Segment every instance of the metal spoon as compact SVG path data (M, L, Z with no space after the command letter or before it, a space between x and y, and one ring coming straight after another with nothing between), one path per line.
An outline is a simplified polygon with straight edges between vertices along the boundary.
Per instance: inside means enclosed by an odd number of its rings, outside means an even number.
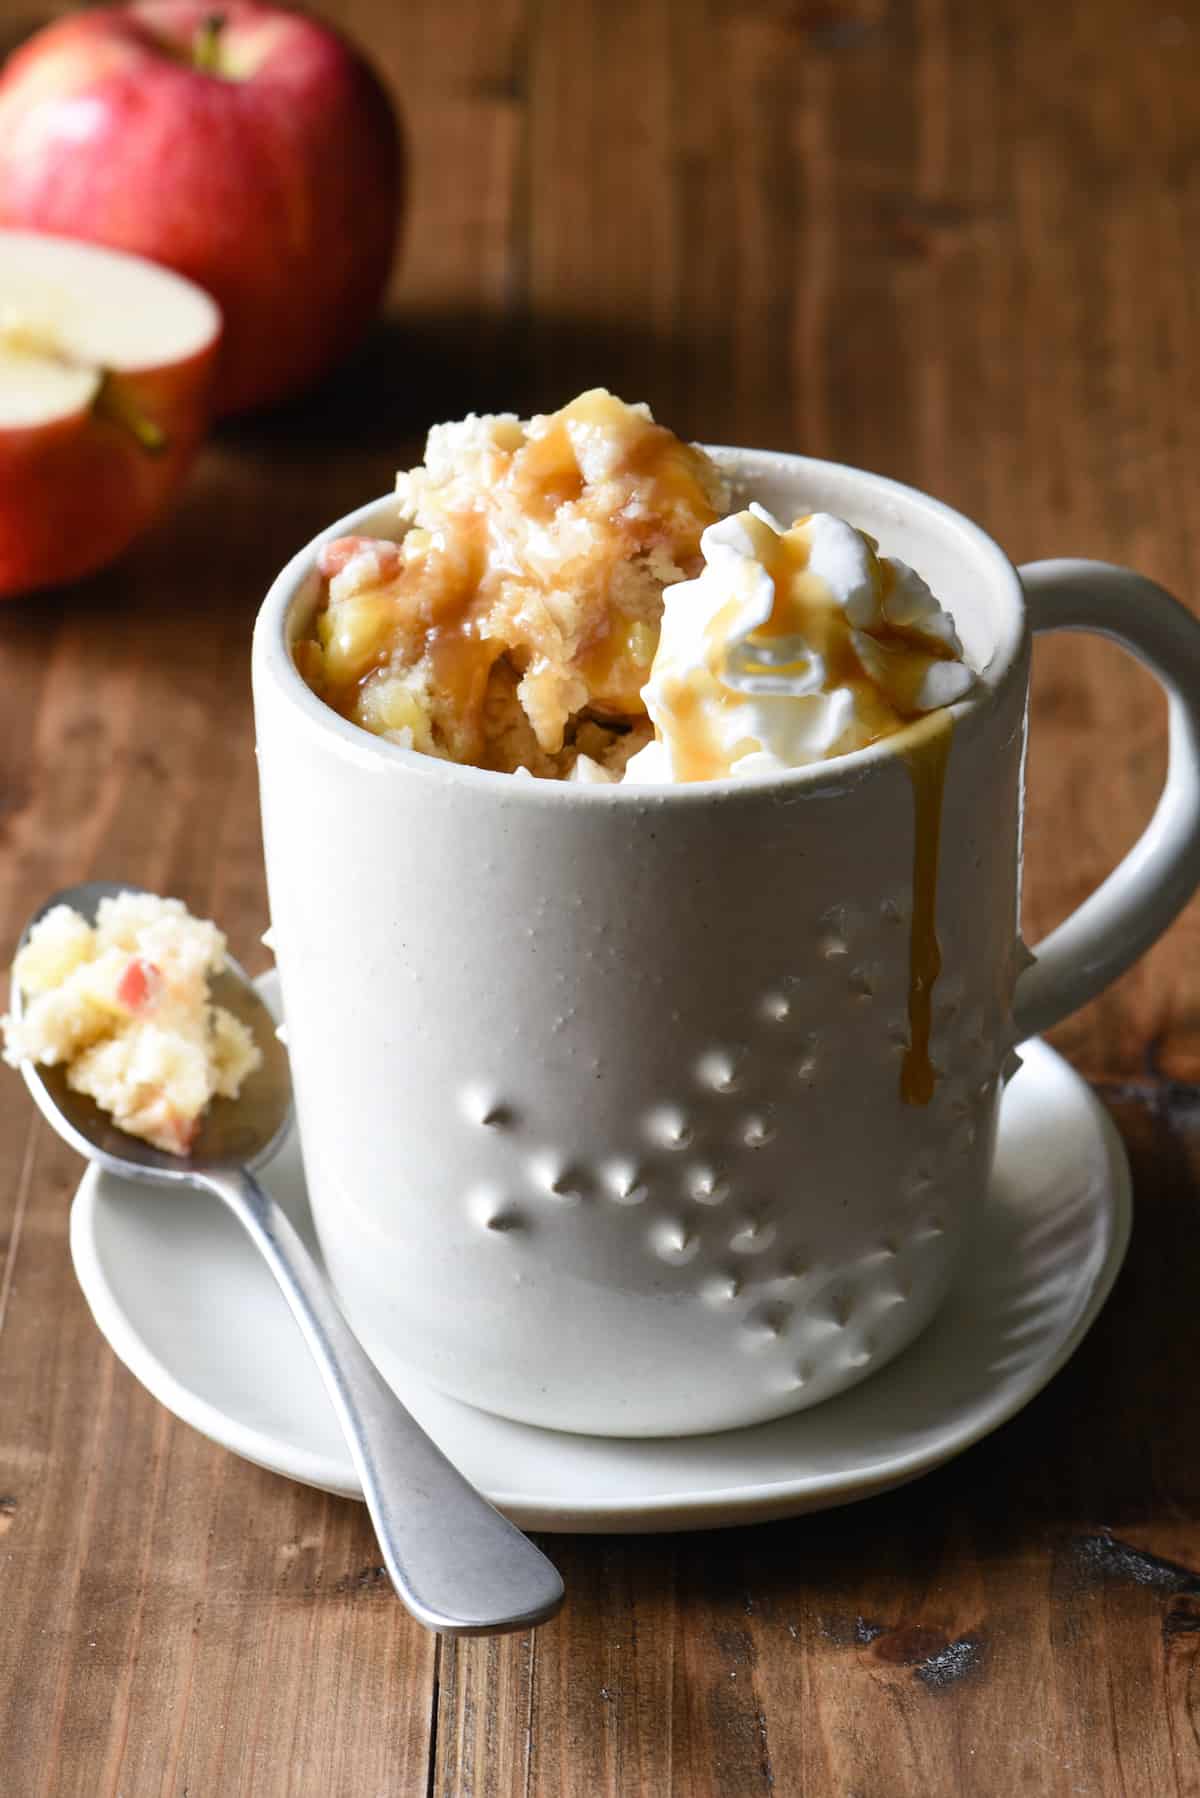
M21 1063L26 1082L45 1119L75 1149L111 1173L129 1179L202 1188L223 1200L261 1252L303 1333L343 1428L390 1577L402 1601L425 1626L457 1636L522 1630L555 1614L565 1594L560 1575L543 1554L475 1490L430 1439L383 1379L351 1331L315 1263L290 1221L249 1170L269 1158L288 1130L292 1104L288 1059L275 1034L274 1020L242 970L231 961L213 983L213 998L248 1025L263 1055L263 1066L248 1078L237 1101L219 1100L210 1108L190 1156L176 1158L118 1129L91 1100L68 1089L62 1068ZM136 889L121 883L90 882L59 892L27 922L20 945L53 905L67 904L93 922L100 899ZM12 1011L19 1018L23 999L13 981Z

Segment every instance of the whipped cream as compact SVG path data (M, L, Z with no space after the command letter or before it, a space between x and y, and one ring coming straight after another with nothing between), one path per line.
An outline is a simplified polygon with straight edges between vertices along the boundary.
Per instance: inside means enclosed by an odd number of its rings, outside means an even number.
M861 748L966 695L974 680L952 620L917 573L896 559L880 556L875 540L830 513L812 514L786 529L758 505L706 528L700 543L706 566L696 579L666 588L660 641L642 696L657 736L628 761L623 779L635 782L684 782L783 770ZM577 769L576 778L588 779L591 769Z

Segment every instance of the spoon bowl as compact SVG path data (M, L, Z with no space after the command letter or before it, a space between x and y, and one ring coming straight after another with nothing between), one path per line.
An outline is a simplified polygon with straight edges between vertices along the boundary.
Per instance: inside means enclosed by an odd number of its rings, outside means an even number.
M148 1180L193 1183L199 1170L256 1167L271 1159L287 1134L292 1122L291 1078L287 1054L276 1033L276 1021L242 967L228 957L223 971L210 979L211 998L246 1025L261 1053L261 1065L245 1079L236 1101L217 1099L204 1115L197 1138L185 1158L170 1154L118 1128L91 1098L69 1088L64 1066L43 1067L25 1059L20 1068L35 1102L53 1128L86 1157L115 1173ZM23 948L36 924L54 907L67 904L94 925L100 900L143 890L128 883L92 881L56 893L27 921L17 948ZM17 1019L22 1015L23 997L14 981L11 1008Z

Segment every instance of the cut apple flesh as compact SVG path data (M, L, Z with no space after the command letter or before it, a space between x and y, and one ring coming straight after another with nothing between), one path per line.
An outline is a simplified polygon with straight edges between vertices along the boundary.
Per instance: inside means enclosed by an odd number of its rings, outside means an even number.
M95 404L105 386L120 377L177 365L204 351L220 332L220 314L214 302L195 285L142 259L61 238L33 233L0 232L0 430L26 428L72 415Z
M7 345L0 333L0 429L25 428L68 417L89 408L94 404L103 380L102 373L96 369L70 365L44 355Z

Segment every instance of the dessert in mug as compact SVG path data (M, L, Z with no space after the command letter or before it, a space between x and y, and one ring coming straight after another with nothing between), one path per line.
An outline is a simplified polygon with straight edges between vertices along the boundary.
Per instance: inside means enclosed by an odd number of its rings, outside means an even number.
M735 498L715 459L656 424L648 411L596 389L546 417L472 417L431 430L424 465L398 477L397 541L346 536L327 543L319 559L325 587L310 634L295 645L296 666L313 690L346 718L407 748L496 771L601 784L682 783L777 772L847 753L908 730L898 748L912 776L915 821L908 1045L899 1086L905 1103L927 1104L937 1077L929 1055L932 991L941 966L935 924L941 796L954 704L975 681L952 621L920 576L846 521L823 512L778 522L746 493Z
M863 747L962 697L972 682L954 626L920 577L846 522L823 513L780 524L754 503L735 513L728 483L712 458L655 423L647 411L597 389L546 417L472 417L431 430L424 465L398 477L397 541L348 537L326 544L319 563L328 585L311 637L296 644L297 665L311 687L345 717L410 749L497 770L595 782L683 782L780 770Z
M255 712L269 888L313 1216L339 1296L387 1378L414 1378L488 1411L552 1429L627 1437L726 1430L813 1406L863 1380L917 1337L949 1292L989 1182L1004 1093L1024 1036L1095 993L1161 925L1195 882L1198 839L1186 772L1133 863L1035 958L1020 935L1024 768L1032 635L1085 625L1114 633L1156 668L1174 694L1173 764L1184 770L1193 695L1197 635L1182 608L1130 573L1074 560L1017 569L982 530L935 499L868 472L763 448L700 450L730 489L698 532L696 560L662 585L637 695L562 690L561 739L537 747L557 765L508 773L483 732L471 766L435 731L364 732L359 690L324 684L343 589L319 571L371 546L330 543L422 531L423 475L360 508L294 555L268 592L254 632ZM552 528L577 518L587 472L574 440L594 405L608 421L607 490L617 496L647 415L588 395L553 418L462 425L464 436L511 431L489 487L462 483L464 578L437 611L394 542L361 568L379 612L359 670L363 698L383 679L432 680L440 633L507 666L512 700L533 733L523 685L543 647L498 633L508 583L551 617L590 572L585 545L553 575L532 563L548 539L511 493L518 456L546 436L577 461L542 498ZM562 633L562 674L596 666L606 639L612 566L591 588L595 635ZM457 498L431 532L447 560L458 542ZM642 543L654 532L652 493L629 494ZM603 539L620 558L623 516ZM613 744L641 739L616 767Z
M95 927L67 905L56 906L38 921L14 962L13 979L24 999L22 1018L4 1017L5 1059L15 1066L25 1057L45 1065L65 1064L68 1086L94 1099L121 1129L169 1153L188 1153L209 1103L216 1097L236 1098L245 1078L260 1066L261 1054L245 1024L211 999L210 978L225 967L226 940L215 924L191 916L180 901L127 891L99 902Z

